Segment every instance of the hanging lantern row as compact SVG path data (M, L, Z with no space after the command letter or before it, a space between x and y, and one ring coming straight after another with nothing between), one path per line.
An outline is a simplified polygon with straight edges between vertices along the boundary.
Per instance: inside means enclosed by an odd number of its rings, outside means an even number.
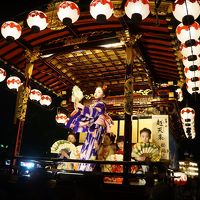
M35 101L39 101L41 105L45 106L49 106L52 102L52 98L48 95L42 95L42 94L39 90L35 89L32 89L30 92L29 97L30 99ZM18 91L18 89L22 84L21 79L19 77L15 76L12 76L10 77L6 80L7 86L9 89L16 90ZM0 68L0 82L3 82L5 80L6 76L6 71L2 68Z
M136 23L138 23L145 19L149 15L150 11L150 6L148 0L127 0L125 6L125 11L126 15ZM113 3L109 0L93 0L90 4L90 8L89 6L91 16L98 22L104 23L112 16L114 9ZM65 25L70 25L76 22L79 18L80 14L80 10L77 4L73 2L69 1L64 1L59 4L57 8L57 15L60 21ZM27 23L30 28L35 32L41 31L45 29L48 25L48 20L47 15L43 12L38 10L34 10L29 13L27 17ZM17 23L13 21L7 21L2 24L1 28L1 32L4 38L11 40L16 40L21 36L22 32L22 27Z
M187 138L194 139L196 135L195 128L195 110L193 108L189 107L184 107L186 108L182 108L180 112L181 118L183 129Z
M200 80L199 82L200 76L199 70L200 62L200 44L199 40L200 34L200 26L195 20L200 14L200 5L198 1L196 0L176 0L173 5L173 14L176 19L181 22L177 27L176 30L176 34L177 38L181 43L180 48L180 52L183 56L182 62L185 67L184 69L184 73L186 77L186 88L189 94L197 93L200 93Z

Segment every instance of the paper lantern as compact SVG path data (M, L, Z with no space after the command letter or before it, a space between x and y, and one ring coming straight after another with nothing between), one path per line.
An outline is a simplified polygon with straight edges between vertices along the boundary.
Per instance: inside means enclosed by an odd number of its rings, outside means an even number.
M193 77L191 78L186 78L186 83L188 87L193 87L191 88L196 87L200 87L200 77Z
M187 119L190 119L192 122L194 120L195 114L195 110L193 108L189 107L186 107L182 108L180 112L181 118L185 123L186 118Z
M42 95L40 100L40 104L44 106L49 106L52 102L52 98L48 95Z
M69 1L65 1L63 2L58 5L57 12L58 17L61 22L65 25L69 25L76 22L78 19L80 15L80 10L77 4L73 2Z
M29 98L32 100L36 101L40 101L40 100L42 96L42 95L41 91L36 89L32 89L30 92Z
M196 77L200 77L200 66L193 66L193 65L189 67L185 67L184 69L184 73L186 77L187 78L192 79L190 78ZM193 69L197 69L198 70L193 70Z
M6 77L6 71L2 68L0 68L0 82L4 81Z
M199 55L197 56L198 55L194 55L192 60L190 59L189 61L188 57L183 57L182 60L184 66L187 67L194 65L200 66L200 59Z
M16 76L12 76L8 78L7 81L7 85L9 89L14 89L18 90L19 86L22 84L20 78L19 78Z
M8 22L4 22L1 27L1 33L4 38L10 41L17 40L21 35L22 31L22 27L17 23L13 21L6 21Z
M55 117L56 122L59 124L66 124L67 120L68 120L67 116L63 113L58 113Z
M184 25L189 25L193 24L195 19L197 19L200 13L200 6L198 0L176 0L173 5L173 11L172 11L174 16L178 21L183 22Z
M44 12L37 10L33 10L35 11L31 11L28 15L27 18L27 22L28 26L33 30L31 31L38 32L45 29L46 28L48 24L48 20L47 16Z
M200 94L200 87L191 87L186 85L186 90L187 88L188 93L192 94L196 93Z
M185 57L187 57L191 55L199 55L200 53L200 42L195 41L195 44L193 46L189 46L189 47L184 44L181 44L180 46L180 50L181 54Z
M194 40L198 41L200 36L200 25L196 22L193 23L193 24L189 26L183 25L183 23L181 23L177 26L176 31L176 35L179 41L181 41L181 43L185 43L185 41L187 46L190 46L196 41Z
M134 22L139 23L143 20L148 16L150 12L150 8L149 1L147 0L127 0L125 4L125 12L128 17Z
M113 12L114 7L112 2L109 0L93 0L90 4L90 13L93 18L96 19L97 22L103 23L111 17Z
M174 172L174 183L177 185L185 185L187 182L187 175L183 172Z

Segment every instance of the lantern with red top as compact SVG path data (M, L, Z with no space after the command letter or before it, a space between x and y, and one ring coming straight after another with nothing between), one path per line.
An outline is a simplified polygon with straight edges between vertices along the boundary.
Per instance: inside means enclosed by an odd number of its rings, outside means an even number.
M44 106L49 106L52 102L52 98L48 95L42 95L40 100L40 104Z
M127 0L125 6L125 12L128 17L135 23L139 23L143 20L148 16L150 12L150 8L149 1L147 0Z
M1 33L3 37L9 41L13 41L18 39L21 35L22 31L22 27L17 23L13 21L6 21L8 22L4 22L1 27Z
M41 91L36 89L32 89L30 92L29 97L30 99L36 101L40 101L40 100L42 96L42 95Z
M109 0L93 0L90 4L90 13L93 18L96 19L97 22L101 23L105 23L106 21L107 20L112 16L114 8L113 3Z
M58 124L62 124L65 125L67 123L68 119L66 114L62 113L58 113L55 117L55 119Z
M3 82L5 80L6 76L6 71L2 68L0 68L0 82Z
M30 27L33 32L38 32L45 29L46 28L48 24L48 20L47 16L44 12L37 10L33 10L35 11L32 11L28 14L27 19L27 23L29 27Z
M193 55L194 55L198 56L200 53L200 43L199 41L195 41L194 45L190 46L186 46L185 44L181 44L180 47L180 51L183 56L186 57Z
M21 82L20 78L16 76L12 76L8 78L7 81L7 85L9 89L13 89L18 90L19 86L21 86L22 83Z
M181 41L181 43L185 43L187 47L188 46L191 46L195 44L195 41L198 41L200 36L200 25L196 22L194 22L194 23L188 26L187 26L182 23L179 24L176 29L176 35L179 41Z
M65 1L61 3L60 3L57 8L57 14L60 21L65 25L71 25L71 24L76 22L78 19L80 15L80 10L77 4L73 2L69 1Z
M173 5L173 14L176 19L181 22L185 25L188 25L186 26L193 24L194 22L198 17L200 13L200 6L198 0L176 0Z

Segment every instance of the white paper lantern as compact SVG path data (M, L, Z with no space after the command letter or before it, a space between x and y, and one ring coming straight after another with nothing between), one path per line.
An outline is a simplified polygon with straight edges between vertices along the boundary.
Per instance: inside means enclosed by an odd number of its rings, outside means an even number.
M45 29L46 28L48 24L48 20L47 16L44 12L37 10L33 10L35 11L32 11L28 14L27 19L27 23L30 28L35 32L38 32Z
M6 76L6 71L2 68L0 68L0 82L3 82L5 80Z
M139 23L147 17L150 13L150 8L149 1L147 0L127 0L125 4L125 12L128 17L134 21L134 22Z
M36 101L40 101L40 100L42 96L42 92L40 90L36 89L32 89L30 92L29 98L32 100Z
M193 60L188 60L188 58L187 57L183 57L182 60L184 66L187 67L194 65L200 66L200 59L199 55L197 56L193 56L196 58Z
M52 102L52 98L48 95L42 95L40 100L40 104L45 106L49 106Z
M20 78L19 78L16 76L12 76L8 78L7 81L7 85L9 89L14 89L18 90L19 86L21 86L22 83L21 82Z
M196 77L200 77L200 66L194 66L197 67L197 70L190 70L190 67L194 67L192 66L188 67L184 67L184 73L186 77L187 78L192 79L190 78Z
M90 4L90 13L93 18L96 19L97 22L103 23L111 17L113 13L114 8L113 3L109 0L93 0Z
M17 23L13 21L6 21L8 22L4 22L1 27L1 33L4 38L8 40L17 40L21 35L22 31L22 27Z
M191 87L187 86L187 85L186 83L186 88L189 94L190 93L191 94L196 93L200 94L200 87Z
M57 12L58 18L59 18L61 22L63 22L64 25L69 25L76 22L78 19L80 15L80 10L77 4L71 1L65 1L63 2L58 5Z
M181 23L177 26L176 31L176 35L179 41L181 41L181 43L185 43L187 41L196 40L197 42L200 36L200 25L195 21L192 25L188 26L182 24L184 23Z
M187 182L187 175L183 172L174 172L174 183L178 185L185 185Z
M197 19L200 13L200 6L198 0L176 0L173 5L173 11L172 11L174 16L178 21L183 22L184 25L190 25L195 21L193 20Z
M195 114L195 110L193 108L189 107L186 107L182 108L180 112L181 118L185 123L185 119L187 122L187 119L191 119L189 120L194 121Z
M200 53L200 42L198 42L196 41L194 45L190 47L191 46L187 47L185 44L181 44L180 46L180 50L181 54L185 57L187 57L191 55L199 55Z
M55 117L56 122L59 124L66 124L67 120L68 120L67 116L63 113L58 113Z

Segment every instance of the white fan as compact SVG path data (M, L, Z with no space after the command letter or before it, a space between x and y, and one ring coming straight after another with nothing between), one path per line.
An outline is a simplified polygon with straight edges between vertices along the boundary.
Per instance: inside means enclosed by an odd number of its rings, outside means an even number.
M74 152L76 149L75 145L70 142L69 142L65 140L59 140L55 142L51 147L51 153L55 153L59 154L63 148L64 149L65 149L69 152Z
M73 85L71 100L73 102L80 102L83 98L84 96L82 91L76 84L74 87Z

